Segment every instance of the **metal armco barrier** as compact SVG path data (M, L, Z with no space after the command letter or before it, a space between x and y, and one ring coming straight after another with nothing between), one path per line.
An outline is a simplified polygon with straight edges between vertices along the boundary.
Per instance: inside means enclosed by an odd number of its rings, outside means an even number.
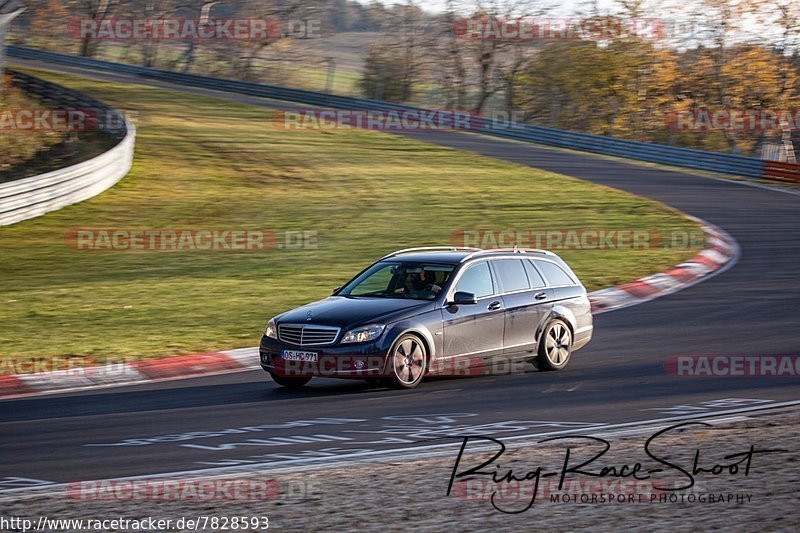
M72 166L43 174L0 184L0 227L38 216L93 197L113 186L128 173L132 164L135 140L135 128L116 110L94 99L71 90L16 72L10 72L13 84L57 107L76 109L90 109L103 113L112 118L113 128L105 131L119 141L112 149L94 158Z
M512 122L494 122L490 120L477 120L473 132L545 145L685 168L753 178L799 181L800 164L784 164L777 166L756 158L675 147L561 130ZM373 100L335 95L271 85L215 78L110 62L14 46L9 46L8 55L14 58L43 61L93 70L131 75L183 85L206 88L220 91L287 101L328 108L367 111L406 111L427 112L431 110Z

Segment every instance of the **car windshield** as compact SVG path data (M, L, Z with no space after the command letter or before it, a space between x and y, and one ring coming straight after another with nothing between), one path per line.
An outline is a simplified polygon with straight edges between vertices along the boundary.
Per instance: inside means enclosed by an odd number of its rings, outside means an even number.
M455 266L451 265L390 261L376 263L347 285L337 294L341 296L396 298L422 300L434 300L442 290L449 279Z

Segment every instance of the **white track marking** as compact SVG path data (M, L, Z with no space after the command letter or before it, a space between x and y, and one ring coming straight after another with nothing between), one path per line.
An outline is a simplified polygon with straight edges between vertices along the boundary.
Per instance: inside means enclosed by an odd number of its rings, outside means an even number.
M267 471L271 474L297 472L347 466L351 466L355 463L394 462L401 459L410 460L420 460L449 455L462 444L456 440L454 442L348 454L349 455L294 459L278 462L262 463L233 467L221 467L113 478L116 481L166 478L202 477L206 479L235 474L256 473L260 471ZM799 401L778 402L749 407L690 415L669 417L602 425L590 428L579 428L509 437L503 439L504 443L512 441L518 446L539 441L544 437L560 436L572 434L591 435L611 435L616 430L642 431L649 429L666 427L667 423L701 419L712 420L727 416L785 407L792 407L800 405ZM60 494L68 487L68 483L54 483L43 487L5 490L0 491L0 501L11 501L24 497Z

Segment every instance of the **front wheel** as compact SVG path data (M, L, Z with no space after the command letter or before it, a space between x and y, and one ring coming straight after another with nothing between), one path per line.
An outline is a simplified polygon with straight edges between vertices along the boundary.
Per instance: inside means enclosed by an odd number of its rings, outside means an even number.
M560 319L556 319L548 323L540 339L538 353L538 367L542 370L559 370L564 368L567 364L570 358L572 347L572 335L571 331L565 322Z
M419 338L411 334L407 334L400 337L393 347L388 360L388 369L389 375L385 381L390 388L409 389L416 387L422 380L427 364L427 353L424 345Z
M311 380L311 376L297 377L290 377L280 376L270 371L269 373L273 381L280 386L291 389L295 389L300 388L307 384Z

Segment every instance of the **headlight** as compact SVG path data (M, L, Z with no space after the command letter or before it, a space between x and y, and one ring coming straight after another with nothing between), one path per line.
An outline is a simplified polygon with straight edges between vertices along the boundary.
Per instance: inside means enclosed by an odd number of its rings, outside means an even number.
M385 328L385 324L371 324L348 331L341 340L341 343L345 343L368 342L377 339L383 332Z
M267 325L264 334L268 337L275 339L277 339L276 326L274 320L270 320Z

